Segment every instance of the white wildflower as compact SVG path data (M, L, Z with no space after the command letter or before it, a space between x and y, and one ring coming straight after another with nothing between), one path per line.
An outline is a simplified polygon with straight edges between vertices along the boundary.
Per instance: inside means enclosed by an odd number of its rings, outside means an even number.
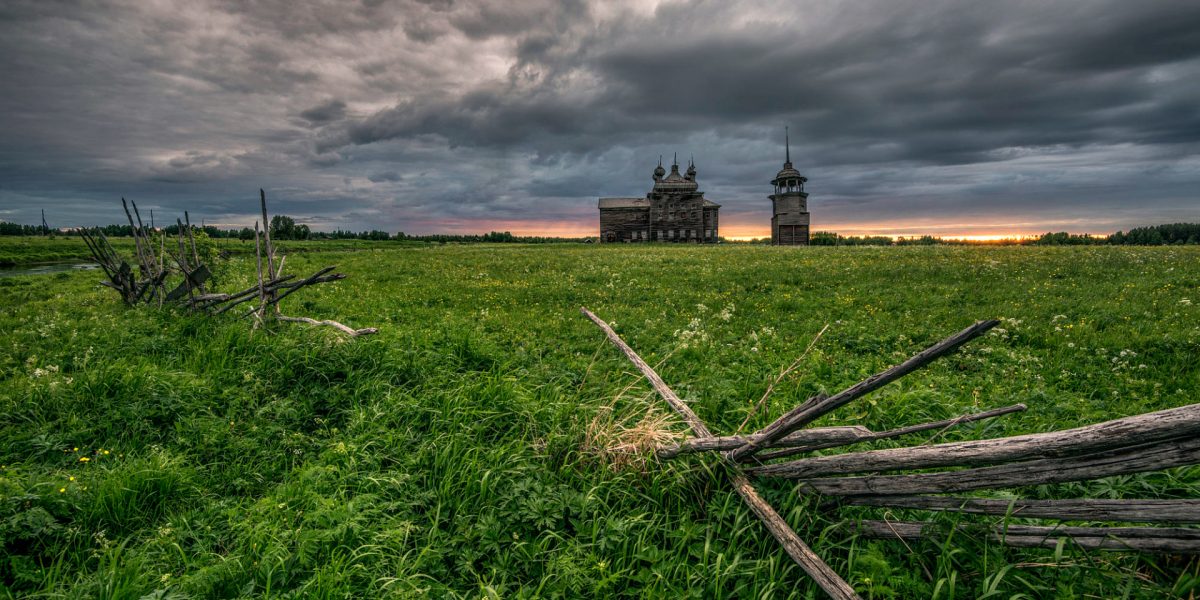
M724 321L728 321L732 318L735 308L733 304L729 304L716 316Z

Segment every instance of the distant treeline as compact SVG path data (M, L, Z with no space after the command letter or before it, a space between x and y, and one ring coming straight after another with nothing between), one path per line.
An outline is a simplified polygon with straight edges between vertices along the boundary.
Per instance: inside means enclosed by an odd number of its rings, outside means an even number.
M53 232L41 226L23 225L4 221L0 221L0 235L13 236L34 236L47 234Z
M833 232L819 231L811 234L810 239L810 245L829 246L879 246L902 245L930 245L944 243L941 239L930 236L924 236L919 238L903 239L896 239L886 236L843 236Z
M1127 232L1119 231L1107 237L1097 237L1084 234L1079 235L1063 232L1043 234L1028 243L1039 245L1155 245L1200 244L1200 223L1176 223L1134 228Z
M1087 234L1071 234L1066 232L1046 233L1033 238L1021 239L1005 239L984 241L964 240L949 240L931 236L893 239L885 236L844 236L831 232L814 232L810 237L810 245L844 246L933 245L937 244L954 245L1155 245L1200 244L1200 223L1177 223L1135 228L1127 232L1120 231L1108 236L1095 236Z
M1034 238L985 241L952 240L931 236L895 239L885 236L844 236L834 232L820 231L811 233L810 244L820 246L965 245L1155 245L1200 244L1200 223L1177 223L1135 228L1127 232L1119 231L1106 237L1063 232L1046 233ZM357 232L339 229L331 232L315 231L285 215L276 215L270 222L270 236L277 240L390 240L435 243L565 243L590 241L595 238L570 238L535 236L518 236L508 232L492 232L485 234L446 234L412 235L375 230ZM31 225L22 225L0 220L0 236L31 236L72 233ZM250 228L228 229L207 226L200 228L212 238L254 240L254 230ZM114 225L98 227L107 237L132 237L130 225ZM179 226L173 224L161 229L170 235L176 235ZM769 238L753 240L749 243L769 243Z
M944 239L933 236L925 236L894 239L888 236L845 236L832 232L817 231L810 235L810 245L829 246L879 246L942 245L960 245L979 244L983 242ZM998 244L1002 241L986 242L990 244ZM1020 243L1016 240L1010 240L1011 244Z
M481 235L459 235L443 234L421 235L409 235L399 231L393 239L425 242L446 243L571 243L585 242L588 238L570 238L535 236L517 236L509 232L492 232Z
M450 234L410 235L400 231L394 235L386 231L374 230L357 232L339 229L331 232L313 231L308 225L295 223L293 218L283 215L276 215L270 221L270 235L273 240L360 240L386 241L390 240L435 243L558 243L583 242L588 238L566 238L535 236L518 236L508 232L490 232L486 234ZM73 235L72 231L63 231L0 221L0 235L22 236L57 235ZM255 236L254 229L247 227L236 229L222 229L213 226L195 227L213 238L253 240ZM108 237L132 237L132 226L111 224L97 228ZM176 223L159 229L169 235L176 235L180 229Z

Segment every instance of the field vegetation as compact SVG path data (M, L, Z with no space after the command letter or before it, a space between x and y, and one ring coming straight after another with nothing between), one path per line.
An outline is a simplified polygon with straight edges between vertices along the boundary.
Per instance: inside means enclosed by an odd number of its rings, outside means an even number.
M820 420L820 425L859 424L882 430L1024 401L1029 412L957 428L938 440L968 439L1060 429L1200 401L1200 247L849 247L497 245L458 246L304 242L287 262L298 273L335 263L349 278L287 299L300 313L382 331L351 341L330 330L289 324L254 333L248 320L125 306L88 271L0 280L0 597L88 598L381 597L531 597L809 598L821 596L734 495L715 456L695 456L660 464L638 449L684 430L577 307L586 306L606 318L718 432L733 433L782 367L794 361L826 324L828 331L747 428L760 427L815 392L834 392L981 318L1001 318L1004 323L964 350ZM1066 544L1056 550L1014 550L952 530L953 517L940 517L946 536L919 544L859 539L839 527L857 518L915 518L920 514L860 507L825 510L781 482L761 482L760 489L807 541L866 598L1187 598L1200 582L1196 558L1084 552ZM1024 497L1197 497L1200 468L1014 490ZM222 286L249 286L254 257L235 252L226 259ZM921 443L920 438L876 443L880 447ZM28 253L3 239L0 253Z

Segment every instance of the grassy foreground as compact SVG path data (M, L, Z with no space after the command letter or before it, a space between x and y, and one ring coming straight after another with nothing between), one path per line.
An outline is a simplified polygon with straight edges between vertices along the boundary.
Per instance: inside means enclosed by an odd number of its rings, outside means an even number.
M779 370L799 356L823 325L830 329L750 427L761 426L815 392L838 390L981 318L1004 318L1001 326L963 351L824 418L820 424L860 424L880 430L1025 401L1029 412L954 430L944 440L1047 431L1200 401L1200 248L1071 247L1067 248L858 248L502 246L397 247L383 244L326 254L315 248L288 257L288 271L303 272L334 262L351 278L302 292L285 301L285 312L382 328L378 336L348 341L334 332L292 324L252 334L247 321L126 308L88 272L0 280L0 597L134 598L333 597L554 597L807 598L821 595L741 505L714 457L692 457L660 465L610 453L626 427L664 406L577 308L584 304L609 321L718 432L733 432ZM1194 558L1008 549L960 533L912 545L856 539L837 528L846 519L918 516L863 507L823 513L784 484L759 486L805 539L867 598L1186 597L1199 582ZM1200 469L1013 490L1027 497L1196 497ZM247 283L253 258L230 258L228 287Z

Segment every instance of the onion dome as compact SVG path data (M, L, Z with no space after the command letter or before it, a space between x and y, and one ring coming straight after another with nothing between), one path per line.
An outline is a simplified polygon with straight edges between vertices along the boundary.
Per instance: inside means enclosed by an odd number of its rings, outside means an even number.
M660 155L660 159L658 165L653 172L653 177L654 181L660 181L666 173L666 172L662 165L662 160Z
M783 167L777 174L771 183L774 185L779 181L791 179L796 179L802 182L806 182L807 178L803 176L798 170L794 168L790 161L784 163Z

